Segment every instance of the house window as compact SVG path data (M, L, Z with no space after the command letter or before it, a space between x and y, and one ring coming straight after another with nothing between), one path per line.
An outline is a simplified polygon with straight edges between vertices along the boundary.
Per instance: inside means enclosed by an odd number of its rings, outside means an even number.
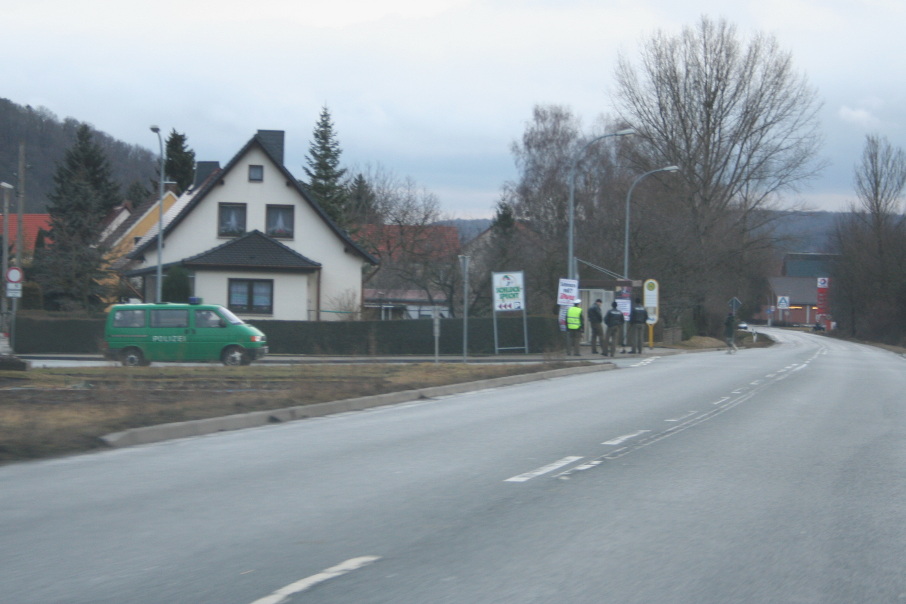
M244 234L246 230L246 204L220 203L219 207L218 236L236 236Z
M273 314L273 280L239 279L229 279L228 286L228 307L232 312L248 314Z
M278 238L292 238L294 234L294 210L293 206L284 206L268 205L266 209L266 229L267 235Z
M249 182L263 182L263 165L249 165Z

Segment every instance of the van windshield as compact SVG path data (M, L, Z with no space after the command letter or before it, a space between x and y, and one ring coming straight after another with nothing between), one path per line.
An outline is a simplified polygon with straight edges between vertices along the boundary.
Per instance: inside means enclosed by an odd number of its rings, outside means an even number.
M244 323L241 319L234 315L231 311L226 308L222 308L218 309L220 314L231 324L235 325L239 325Z

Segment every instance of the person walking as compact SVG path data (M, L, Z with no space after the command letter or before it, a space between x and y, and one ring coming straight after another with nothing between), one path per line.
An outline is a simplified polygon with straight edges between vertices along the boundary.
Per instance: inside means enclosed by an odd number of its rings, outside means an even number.
M648 312L642 304L640 299L636 297L635 302L630 314L630 342L632 354L641 354L643 349L644 331L648 318Z
M588 317L591 329L591 350L592 354L597 354L596 342L600 345L602 354L606 353L606 346L604 337L603 322L603 315L601 310L602 300L598 298L588 310Z
M566 318L568 337L568 345L567 356L571 355L580 356L580 344L584 323L582 309L577 301L574 306L568 309Z
M727 354L732 354L738 351L738 348L735 342L737 328L737 324L735 316L731 311L726 318L724 324L724 335L728 347Z
M607 356L609 350L610 356L614 358L616 349L617 342L620 338L621 333L625 319L624 315L617 307L617 303L614 301L604 317L604 322L607 326L606 343L603 348L602 355Z

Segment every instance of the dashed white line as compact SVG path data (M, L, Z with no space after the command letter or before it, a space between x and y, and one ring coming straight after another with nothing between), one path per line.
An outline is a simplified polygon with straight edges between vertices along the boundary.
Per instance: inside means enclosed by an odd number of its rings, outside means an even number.
M509 478L504 481L508 482L525 482L534 478L553 471L582 459L584 458L580 456L570 456L561 459L555 462L526 473Z
M689 417L693 415L698 412L695 410L690 410L686 415L676 418L675 418L664 420L666 422L677 422L682 421Z
M348 560L321 572L286 586L261 599L257 600L251 604L280 604L292 595L306 590L317 584L361 568L380 559L380 556L363 556Z
M605 445L619 445L626 441L651 431L649 430L639 430L639 431L629 434L617 437L613 439L606 441L601 444Z

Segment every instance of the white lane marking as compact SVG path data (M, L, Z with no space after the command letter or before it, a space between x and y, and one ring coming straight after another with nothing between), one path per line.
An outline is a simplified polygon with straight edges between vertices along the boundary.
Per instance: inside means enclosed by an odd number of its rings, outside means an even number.
M601 444L605 445L618 445L631 439L651 431L649 430L639 430L637 432L617 437L613 439L606 441Z
M721 399L711 404L714 405L719 405L731 399L729 398L731 397L722 397Z
M251 604L279 604L283 602L291 595L304 591L317 584L361 568L380 559L380 556L364 556L351 559L329 568L321 572L286 586L261 599L257 600Z
M678 418L676 418L664 420L666 422L678 422L684 420L698 412L695 410L691 410L685 415Z
M507 482L524 482L552 471L579 460L583 458L580 456L570 456L561 459L555 462L526 473L522 474L506 479Z

